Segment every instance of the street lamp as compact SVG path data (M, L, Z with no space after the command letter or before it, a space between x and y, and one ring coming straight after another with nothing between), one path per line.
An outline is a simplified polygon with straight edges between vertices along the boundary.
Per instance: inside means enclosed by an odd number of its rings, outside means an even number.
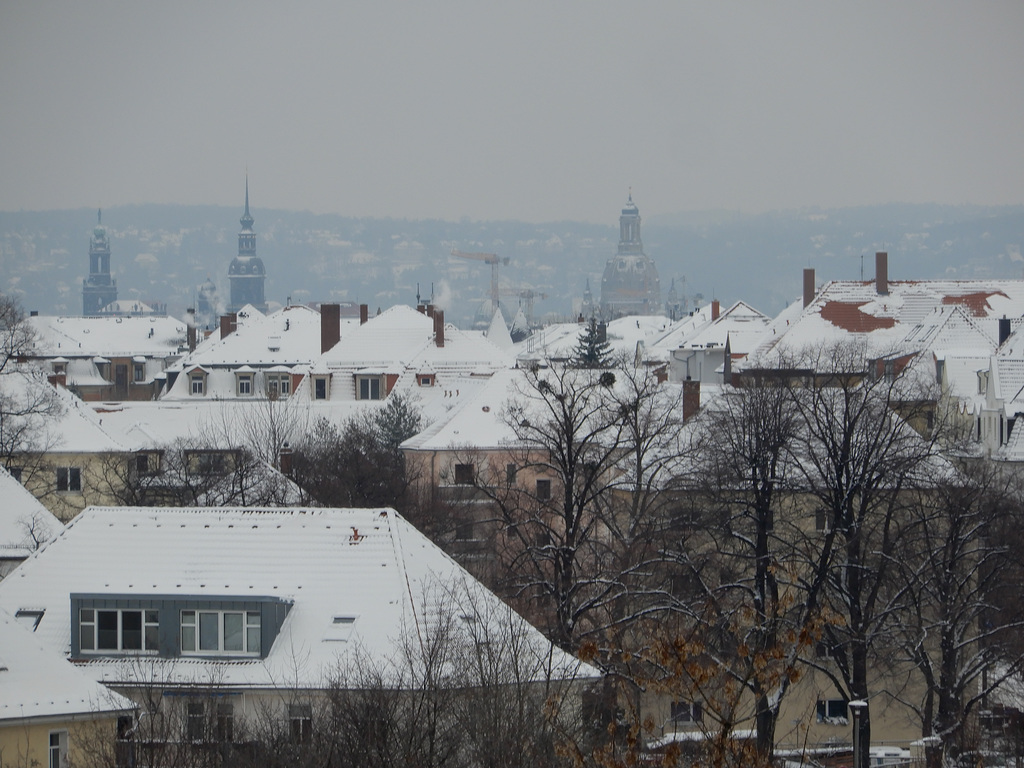
M861 737L860 724L863 710L867 708L868 704L865 700L855 700L849 702L848 707L852 712L853 728L853 763L855 768L863 768L862 755L864 746L861 742Z

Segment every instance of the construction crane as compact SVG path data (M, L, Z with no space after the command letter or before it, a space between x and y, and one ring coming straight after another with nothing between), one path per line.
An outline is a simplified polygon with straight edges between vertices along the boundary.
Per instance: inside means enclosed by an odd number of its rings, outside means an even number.
M543 300L548 298L548 294L541 292L537 292L532 289L526 288L506 288L499 291L501 296L517 296L525 308L525 313L527 320L532 326L533 322L533 317L534 301L538 299Z
M491 286L492 314L498 310L499 302L499 292L498 269L499 264L508 265L509 261L509 257L499 257L498 255L490 253L477 253L463 252L453 248L451 255L457 257L482 261L491 265Z

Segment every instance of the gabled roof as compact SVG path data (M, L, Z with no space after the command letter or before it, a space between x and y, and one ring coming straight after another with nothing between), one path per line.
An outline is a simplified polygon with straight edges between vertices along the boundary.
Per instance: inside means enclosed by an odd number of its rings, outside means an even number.
M0 726L9 722L40 718L61 718L82 715L96 716L134 710L136 706L127 699L109 690L79 669L65 661L59 653L44 647L30 630L18 624L13 615L0 609Z
M451 620L473 607L523 632L526 650L551 661L556 674L566 675L577 669L578 661L554 647L392 509L197 509L89 507L57 537L0 583L0 607L12 612L28 604L46 610L35 633L47 649L66 654L70 652L69 594L76 593L212 599L273 597L292 606L265 660L220 660L180 658L146 666L147 673L170 685L214 679L222 686L318 687L344 657L356 647L382 666L397 653L403 631L422 632L452 607ZM110 681L130 679L138 665L128 660L99 659L80 663L94 678ZM351 618L350 629L342 638L332 631L337 616Z

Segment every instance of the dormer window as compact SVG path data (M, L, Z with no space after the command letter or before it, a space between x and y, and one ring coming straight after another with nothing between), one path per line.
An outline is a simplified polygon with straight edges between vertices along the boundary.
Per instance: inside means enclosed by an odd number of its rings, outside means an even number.
M251 372L236 372L236 391L238 396L243 397L248 397L253 395L253 384L254 374Z
M312 375L313 394L315 400L325 400L329 399L329 385L330 375Z
M266 373L266 381L267 395L270 399L287 398L290 393L291 378L289 373Z
M382 383L382 377L378 375L368 376L357 376L357 399L362 400L378 400L382 399L383 388Z
M67 371L67 362L54 360L52 364L53 373L57 375L66 375Z
M205 396L207 389L207 372L200 368L196 368L189 372L189 390L191 395L196 396Z
M419 386L424 387L431 387L435 385L435 374L418 374L418 382Z
M214 654L259 655L261 646L261 617L258 611L181 610L180 615L181 649L183 654Z

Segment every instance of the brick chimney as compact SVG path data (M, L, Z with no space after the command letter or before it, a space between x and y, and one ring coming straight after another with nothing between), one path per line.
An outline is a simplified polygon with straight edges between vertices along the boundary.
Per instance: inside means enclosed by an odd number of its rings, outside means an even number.
M683 421L685 422L692 418L699 411L700 405L700 394L701 384L699 380L693 380L688 377L683 383L682 405L683 409Z
M225 338L237 329L237 313L229 313L220 317L220 337L221 339Z
M711 303L711 320L713 321L718 319L720 315L720 300L714 299Z
M187 323L187 345L189 352L194 352L197 346L197 327L192 323Z
M815 295L815 270L812 268L805 268L803 271L803 307L807 307L813 300Z
M876 252L876 290L878 295L888 295L889 291L888 284L888 275L887 252Z
M444 318L444 314L443 310L434 309L432 315L434 323L434 333L436 346L442 349L445 345Z
M293 451L289 444L286 441L282 446L279 453L279 471L286 476L291 476L293 469Z
M359 308L360 326L368 322L368 304L360 304Z
M320 308L321 318L321 354L325 353L336 345L340 339L340 304L334 303L329 304L321 304Z

